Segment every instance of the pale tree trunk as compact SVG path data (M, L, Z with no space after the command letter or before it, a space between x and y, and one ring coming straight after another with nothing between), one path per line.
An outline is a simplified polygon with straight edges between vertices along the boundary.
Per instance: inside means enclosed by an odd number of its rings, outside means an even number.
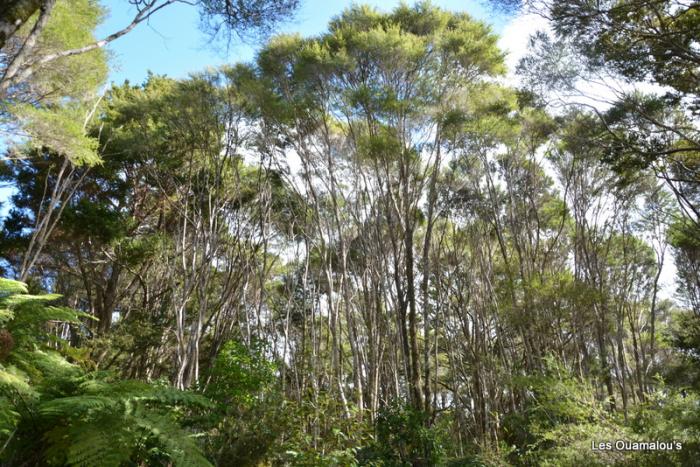
M19 280L25 282L34 266L40 257L46 244L57 225L65 208L87 174L88 168L75 179L76 167L65 157L56 177L55 185L49 195L45 186L44 194L38 210L35 216L35 223L29 243L23 257L18 276ZM49 203L44 210L45 203Z

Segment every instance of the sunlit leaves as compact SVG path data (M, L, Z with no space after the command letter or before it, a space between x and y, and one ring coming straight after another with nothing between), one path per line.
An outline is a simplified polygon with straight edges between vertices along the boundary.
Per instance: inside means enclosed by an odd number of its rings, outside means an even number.
M15 112L22 122L25 130L30 136L29 144L39 148L45 146L69 159L76 165L93 165L101 161L96 151L98 144L97 140L86 135L85 122L88 111L80 105L66 105L47 109L34 107L29 105L23 105L16 108Z

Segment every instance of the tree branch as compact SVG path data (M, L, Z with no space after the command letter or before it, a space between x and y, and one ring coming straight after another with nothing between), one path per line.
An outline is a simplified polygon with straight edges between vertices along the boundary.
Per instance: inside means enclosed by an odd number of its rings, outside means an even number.
M83 54L103 47L133 30L137 25L147 20L156 12L174 3L191 3L185 0L166 0L160 4L158 0L150 0L143 9L140 10L129 24L124 28L109 35L102 39L82 47L58 52L39 57L24 67L20 66L18 70L11 74L9 68L2 80L0 82L0 92L4 92L12 85L23 81L32 76L35 72L37 67L61 58Z

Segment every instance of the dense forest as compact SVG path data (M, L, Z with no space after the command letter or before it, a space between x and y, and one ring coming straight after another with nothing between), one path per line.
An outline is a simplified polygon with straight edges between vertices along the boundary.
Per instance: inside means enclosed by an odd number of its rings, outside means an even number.
M225 42L242 37L259 41L255 59L177 79L151 74L145 82L105 85L111 64L106 46L157 14L167 16L172 0L130 0L134 21L102 38L96 31L106 12L97 0L10 0L0 3L0 182L14 191L4 202L0 253L0 466L145 466L673 466L700 466L700 3L696 0L492 0L493 14L547 18L548 29L535 33L514 75L491 27L462 12L451 12L426 2L383 10L360 5L342 7L323 33L312 37L274 32L298 7L297 0L202 0L187 2L207 33Z

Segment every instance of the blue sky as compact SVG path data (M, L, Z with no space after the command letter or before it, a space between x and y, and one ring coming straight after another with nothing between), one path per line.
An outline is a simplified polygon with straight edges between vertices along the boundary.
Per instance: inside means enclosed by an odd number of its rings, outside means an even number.
M261 44L232 44L228 51L220 45L214 46L208 43L208 36L200 31L198 14L195 7L176 3L156 13L147 24L142 24L128 34L114 41L108 48L113 53L110 80L119 83L126 79L136 83L142 83L149 71L178 78L185 77L190 73L202 70L206 67L251 60ZM352 1L332 0L301 0L301 6L294 18L284 23L277 29L282 32L297 32L303 35L314 35L324 31L330 19L352 4ZM496 32L501 32L508 18L491 11L479 0L433 0L434 4L449 10L464 11L492 26ZM109 9L109 16L97 32L97 36L101 37L125 26L133 17L134 11L125 0L104 0L100 2ZM390 10L399 4L398 0L370 0L355 2L373 5L382 10Z

